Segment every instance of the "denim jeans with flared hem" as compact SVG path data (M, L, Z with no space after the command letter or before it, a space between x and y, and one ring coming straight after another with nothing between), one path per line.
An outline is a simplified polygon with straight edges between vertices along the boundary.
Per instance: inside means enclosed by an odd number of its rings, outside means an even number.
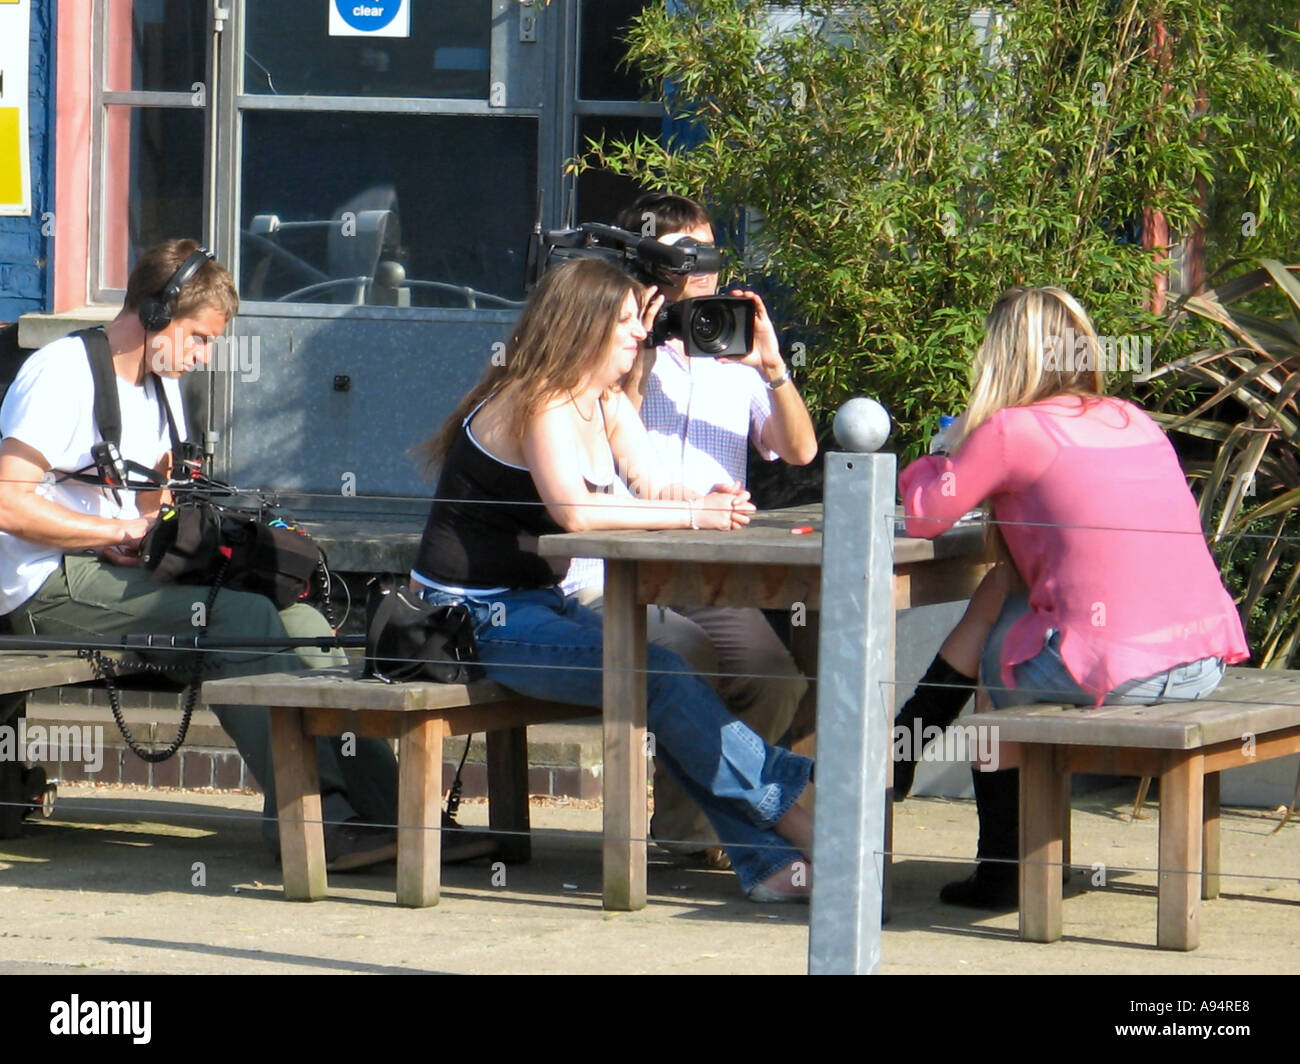
M807 785L813 761L783 749L771 747L727 710L714 691L679 656L652 644L647 649L647 728L654 738L654 754L707 815L746 891L803 856L770 827L785 815ZM511 591L474 598L425 587L419 589L423 600L435 606L464 602L473 612L480 661L488 678L521 694L535 698L601 708L603 695L602 618L554 588Z

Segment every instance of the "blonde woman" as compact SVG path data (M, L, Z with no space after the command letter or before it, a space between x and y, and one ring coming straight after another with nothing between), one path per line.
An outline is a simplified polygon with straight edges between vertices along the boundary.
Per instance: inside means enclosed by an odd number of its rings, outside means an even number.
M1241 621L1205 544L1196 506L1172 447L1160 428L1134 404L1105 396L1096 332L1080 304L1061 288L1014 288L999 299L986 320L986 337L973 362L971 396L951 457L929 456L910 464L899 476L908 534L932 539L981 502L987 504L1009 561L992 570L896 724L948 724L964 703L977 676L994 709L1041 701L1081 705L1138 704L1203 697L1216 687L1226 666L1249 657ZM980 829L977 870L969 879L943 888L944 902L1006 910L1017 905L1018 771L976 772L974 776Z
M631 369L646 333L642 320L658 308L637 283L610 263L583 259L549 271L532 294L507 345L503 366L492 366L424 450L425 458L442 466L438 487L411 577L425 600L436 605L464 602L475 618L480 659L489 678L527 696L599 707L602 699L602 630L600 617L560 591L569 560L540 557L536 538L562 530L707 528L726 532L746 525L754 506L737 486L694 498L656 482L644 426L618 386ZM807 901L810 885L811 820L795 802L810 780L812 761L767 744L725 709L715 692L676 655L652 644L648 649L648 727L656 738L655 755L709 817L749 898L758 901ZM611 490L620 473L634 494L617 496Z

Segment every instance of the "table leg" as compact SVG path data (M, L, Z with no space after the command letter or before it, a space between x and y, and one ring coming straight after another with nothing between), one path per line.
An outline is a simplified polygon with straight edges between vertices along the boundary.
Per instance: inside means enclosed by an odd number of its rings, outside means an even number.
M1221 849L1220 840L1220 773L1214 772L1205 776L1203 782L1202 877L1201 898L1206 900L1218 897L1220 892Z
M1040 744L1025 744L1020 747L1021 760L1019 805L1020 811L1020 854L1019 877L1020 909L1020 937L1026 941L1048 942L1060 940L1062 932L1062 889L1061 866L1063 847L1063 831L1068 775L1055 773L1052 747Z
M790 750L810 758L816 759L816 713L817 687L815 678L810 680L790 727ZM818 611L809 611L806 625L791 628L791 653L798 668L806 677L815 677L818 671L817 648L820 629ZM815 803L815 787L809 786L796 803L812 816Z
M646 781L646 610L636 602L636 562L606 560L605 569L603 624L603 797L604 801L603 900L605 909L629 911L642 909L646 906L647 824Z
M506 862L527 862L531 858L526 729L521 726L507 730L488 732L486 741L489 801L489 827L492 832L503 832L497 839L499 857Z
M278 816L282 874L286 900L315 901L325 897L327 889L323 830L315 740L305 733L302 709L277 707L270 710L272 755Z
M442 751L445 723L441 718L417 712L406 725L399 739L397 904L409 907L426 907L438 904L440 893L442 778Z
M1204 811L1203 760L1197 753L1172 755L1177 759L1160 774L1158 919L1157 944L1161 949L1192 950L1199 945L1199 921L1200 879L1202 867L1202 816Z

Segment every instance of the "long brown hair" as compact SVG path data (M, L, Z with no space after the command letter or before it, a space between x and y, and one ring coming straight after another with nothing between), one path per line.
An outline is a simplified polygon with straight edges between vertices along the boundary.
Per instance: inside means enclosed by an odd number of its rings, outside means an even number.
M513 438L520 440L530 419L547 403L576 389L604 358L629 291L642 297L643 287L612 263L599 259L580 259L549 270L532 292L508 340L501 365L494 359L476 385L468 392L434 436L414 448L414 454L423 461L426 474L431 475L450 450L464 419L486 398L508 385L516 385L507 422Z

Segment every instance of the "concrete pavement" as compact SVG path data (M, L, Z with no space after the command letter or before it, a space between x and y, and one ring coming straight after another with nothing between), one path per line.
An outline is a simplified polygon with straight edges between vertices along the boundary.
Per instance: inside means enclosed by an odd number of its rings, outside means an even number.
M261 800L251 795L82 786L63 788L54 819L29 823L24 839L0 841L0 973L658 973L799 973L806 970L807 909L753 904L744 899L732 874L676 867L655 856L649 874L650 905L639 913L600 910L599 803L557 799L534 804L534 859L527 865L493 867L488 861L445 868L441 905L410 911L392 904L393 866L332 878L329 900L295 905L282 900L278 867L263 848L256 818ZM1074 862L1090 867L1066 888L1064 941L1046 946L1018 941L1015 915L989 916L938 904L938 886L968 873L975 840L974 805L962 800L914 798L897 808L895 906L883 939L883 973L1296 973L1300 964L1300 823L1272 836L1277 817L1254 810L1226 810L1223 821L1224 896L1202 906L1202 946L1186 955L1155 950L1156 821L1130 821L1130 786L1076 799ZM462 807L461 822L485 823L486 806L476 802Z

